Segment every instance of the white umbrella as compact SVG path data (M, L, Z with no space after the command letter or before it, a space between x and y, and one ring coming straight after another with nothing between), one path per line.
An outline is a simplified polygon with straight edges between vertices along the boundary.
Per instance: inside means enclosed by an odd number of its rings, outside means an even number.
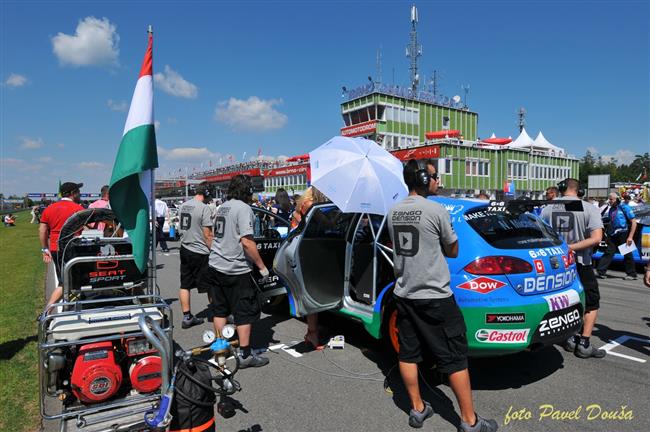
M403 180L403 167L400 161L373 141L367 139L336 136L310 153L311 183L322 192L344 212L355 212L385 215L394 204L408 195L408 190Z

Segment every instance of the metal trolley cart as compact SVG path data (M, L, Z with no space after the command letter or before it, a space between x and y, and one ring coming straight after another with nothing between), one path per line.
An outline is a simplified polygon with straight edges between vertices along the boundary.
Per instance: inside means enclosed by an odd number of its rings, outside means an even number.
M146 430L143 413L157 409L161 399L169 387L173 360L172 312L169 306L160 296L151 273L141 273L135 265L130 244L127 239L100 236L92 238L74 236L84 226L94 226L98 223L110 224L114 218L111 210L97 209L78 213L70 218L63 227L59 244L63 282L63 300L48 307L40 319L38 339L41 392L41 414L44 420L60 420L60 431L105 431Z

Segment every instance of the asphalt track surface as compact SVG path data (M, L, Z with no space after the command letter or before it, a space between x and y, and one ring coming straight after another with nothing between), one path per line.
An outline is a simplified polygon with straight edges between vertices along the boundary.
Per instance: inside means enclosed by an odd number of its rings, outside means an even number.
M613 346L605 359L580 359L556 346L532 353L526 352L505 357L470 360L470 371L476 409L482 416L496 419L502 431L631 431L648 430L650 399L650 290L640 281L622 281L623 272L610 271L611 279L600 281L601 309L592 341L597 347ZM263 368L241 370L236 376L243 390L232 396L240 406L232 418L216 417L217 431L409 431L408 420L409 403L394 358L381 343L368 336L360 325L332 314L320 314L321 325L329 335L344 335L346 343L344 350L307 351L302 339L307 327L303 321L293 318L281 309L270 315L266 314L253 327L252 347L263 348L283 343L294 347L301 356L295 357L282 350L264 353L271 363ZM182 316L178 300L179 268L178 243L170 243L171 253L158 253L158 282L162 296L174 307L174 340L184 348L201 344L201 331L212 328L211 322L185 330L180 327ZM459 422L453 391L436 378L435 372L422 367L420 384L423 397L433 405L436 414L426 422L422 431L455 431ZM207 295L192 291L192 311L200 317L207 317ZM553 418L563 414L570 419ZM45 430L54 430L50 424Z

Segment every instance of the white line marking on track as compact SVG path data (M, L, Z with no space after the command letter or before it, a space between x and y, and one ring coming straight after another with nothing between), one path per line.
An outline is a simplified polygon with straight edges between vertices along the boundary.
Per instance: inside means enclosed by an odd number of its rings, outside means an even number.
M601 347L604 350L609 354L623 358L641 363L646 363L647 360L619 353L611 351L618 346L622 345L629 340L633 340L641 342L650 345L650 339L644 339L631 336L627 335L623 335Z

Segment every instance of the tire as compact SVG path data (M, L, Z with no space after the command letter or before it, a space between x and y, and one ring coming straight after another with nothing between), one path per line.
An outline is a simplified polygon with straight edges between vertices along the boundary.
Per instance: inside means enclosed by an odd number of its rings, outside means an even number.
M288 298L286 294L284 295L279 295L271 297L267 300L269 301L262 305L262 311L267 314L272 315L289 315L289 309Z
M399 353L399 348L398 331L396 323L397 319L397 312L394 301L390 300L384 305L382 314L383 324L383 335L382 339L388 351L396 355Z

